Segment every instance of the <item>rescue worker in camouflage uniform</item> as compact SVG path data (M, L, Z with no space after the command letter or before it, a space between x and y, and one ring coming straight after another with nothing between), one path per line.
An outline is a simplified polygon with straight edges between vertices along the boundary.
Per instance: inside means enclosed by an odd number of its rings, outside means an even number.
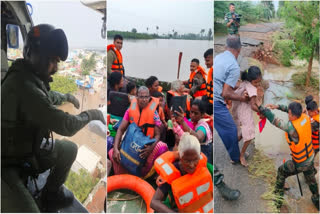
M225 14L225 16L224 18L226 26L227 26L228 34L232 35L234 34L239 35L238 29L240 26L240 22L239 24L236 20L235 22L235 18L237 14L235 12L235 5L232 3L230 3L229 6L229 12Z
M29 176L35 177L46 170L51 169L50 174L42 191L40 199L41 211L51 212L72 203L74 197L72 192L62 186L65 181L77 154L77 145L70 141L53 139L52 132L66 136L72 136L92 120L99 120L105 124L102 112L98 110L90 110L82 112L78 115L71 115L58 109L53 105L59 105L65 101L73 103L75 107L79 108L79 102L75 97L69 94L65 95L51 91L49 84L52 80L51 76L57 71L57 64L60 60L65 61L68 55L68 42L63 30L57 29L50 25L43 24L33 27L27 36L23 52L24 59L17 59L9 69L2 83L1 90L2 101L1 106L1 165L2 169L1 178L1 212L40 212L39 208L26 187L26 181Z
M258 104L260 113L267 117L270 123L286 132L286 136L291 152L292 160L288 160L278 168L277 178L274 193L279 196L279 200L275 201L278 208L282 207L283 200L285 179L290 176L303 172L306 181L312 194L311 200L319 211L319 198L318 185L315 177L316 173L316 169L314 167L314 151L312 147L311 130L311 126L309 118L307 115L302 113L302 107L300 103L294 102L289 105L289 106L268 104L265 109L261 104L260 100ZM289 121L285 123L274 115L268 108L273 109L277 109L288 113Z

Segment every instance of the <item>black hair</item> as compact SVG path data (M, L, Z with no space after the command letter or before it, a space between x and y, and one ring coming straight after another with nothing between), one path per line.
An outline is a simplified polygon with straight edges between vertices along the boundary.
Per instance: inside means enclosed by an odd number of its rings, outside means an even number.
M146 81L145 83L148 88L153 87L151 86L155 83L154 82L158 80L158 78L154 76L150 76Z
M157 91L156 91L152 93L152 96L157 98L161 97L165 97L164 96L161 92Z
M135 88L136 88L136 86L135 82L131 81L130 81L127 83L126 90L128 94Z
M317 105L316 101L313 100L313 96L311 95L310 95L306 97L305 100L307 110L309 110L313 111L318 109L318 105Z
M299 118L301 116L302 112L302 105L300 103L296 102L293 102L289 104L288 109L291 110L292 115L293 115Z
M213 48L211 48L207 50L204 54L204 58L207 58L209 56L213 56Z
M112 72L108 78L108 83L110 84L111 88L114 88L116 84L119 84L120 83L122 78L122 74L119 72Z
M258 78L262 75L259 67L255 66L250 66L250 68L246 71L244 71L241 75L241 80L245 80L251 82L253 80L259 79Z
M231 5L234 6L236 5L234 3L230 3L229 6L230 8Z
M196 62L198 65L200 63L198 59L195 58L190 61L192 62Z
M118 40L116 39L123 40L123 37L121 35L117 34L114 36L114 41Z
M203 101L199 99L195 99L192 103L192 105L197 105L199 110L201 113L202 114L206 113L206 103Z

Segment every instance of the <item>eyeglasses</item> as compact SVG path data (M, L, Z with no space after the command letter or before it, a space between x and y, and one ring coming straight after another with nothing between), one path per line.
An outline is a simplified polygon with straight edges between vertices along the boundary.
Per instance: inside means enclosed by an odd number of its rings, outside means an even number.
M143 99L146 100L150 98L150 96L138 96L139 99Z

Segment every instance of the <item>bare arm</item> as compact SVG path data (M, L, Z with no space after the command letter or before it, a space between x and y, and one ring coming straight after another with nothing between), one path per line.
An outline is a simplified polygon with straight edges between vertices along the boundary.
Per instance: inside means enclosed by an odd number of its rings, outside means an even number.
M246 94L240 96L234 92L234 91L232 87L225 83L223 87L223 90L221 95L224 99L233 100L244 102L248 100L248 95Z
M123 120L122 121L117 131L114 142L113 153L113 158L116 162L120 163L120 151L119 153L120 146L120 142L122 137L124 133L127 129L129 125L129 121Z
M165 197L165 196L162 192L159 187L158 187L153 197L150 205L152 209L159 213L175 213L175 211L169 208L164 204L162 202Z
M227 24L227 27L230 27L233 22L234 22L232 18Z
M258 97L254 96L250 98L250 101L251 109L256 112L259 112L258 105L256 103L256 98Z

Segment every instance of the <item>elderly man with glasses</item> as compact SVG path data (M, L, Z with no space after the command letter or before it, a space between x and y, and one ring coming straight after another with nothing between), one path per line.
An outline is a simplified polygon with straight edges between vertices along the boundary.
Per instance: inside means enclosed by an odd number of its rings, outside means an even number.
M142 169L141 174L143 178L146 174L147 175L153 164L155 158L159 156L159 152L162 153L168 150L167 145L160 141L160 131L161 121L158 113L157 108L159 104L159 100L150 96L148 87L142 86L138 89L137 98L133 99L130 106L126 112L120 125L115 136L114 145L113 149L109 151L109 157L112 157L111 160L113 164L114 172L116 174L121 174L128 173L127 170L120 165L120 150L121 140L123 135L126 131L131 123L135 123L141 128L143 133L147 136L156 140L153 144L144 146L146 148L141 149L140 158L147 159L145 165Z

